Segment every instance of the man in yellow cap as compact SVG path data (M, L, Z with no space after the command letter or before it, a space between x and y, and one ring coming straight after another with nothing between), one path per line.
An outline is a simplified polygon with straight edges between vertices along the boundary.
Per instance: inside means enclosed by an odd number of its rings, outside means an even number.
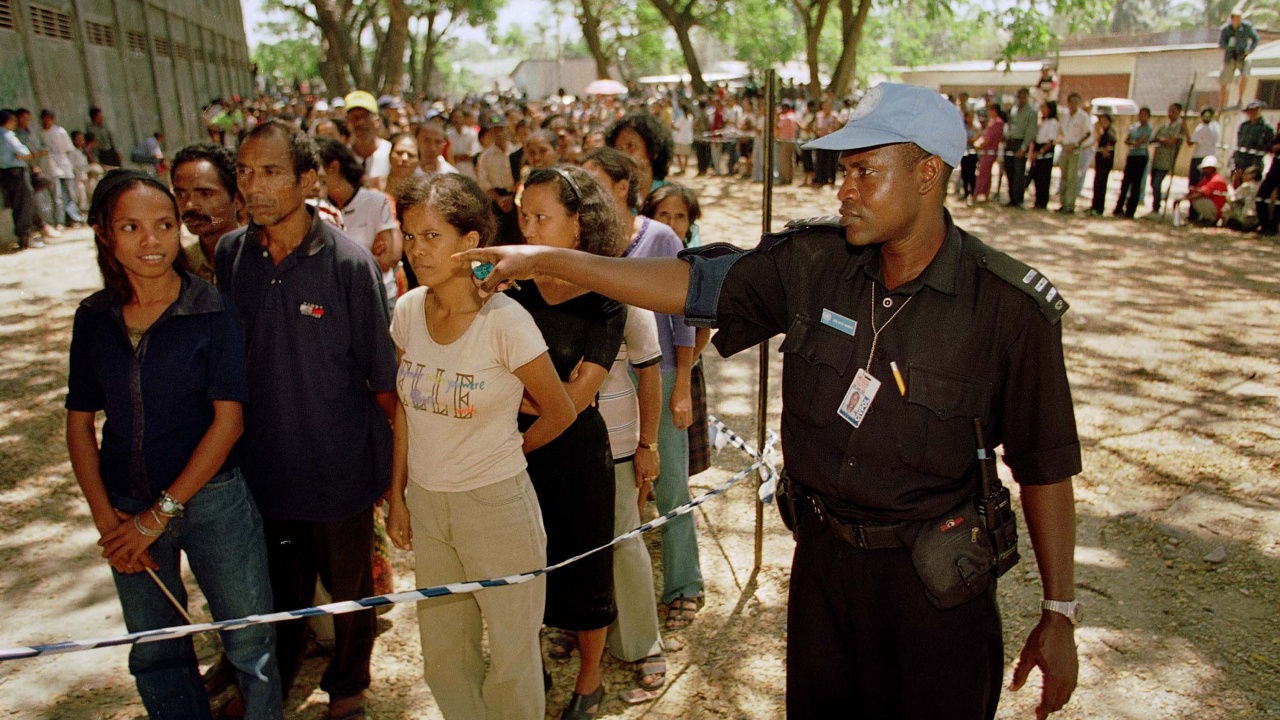
M391 143L377 135L380 120L377 100L370 92L357 90L350 93L345 97L346 119L350 134L350 146L365 167L364 185L372 189L385 190L390 170Z

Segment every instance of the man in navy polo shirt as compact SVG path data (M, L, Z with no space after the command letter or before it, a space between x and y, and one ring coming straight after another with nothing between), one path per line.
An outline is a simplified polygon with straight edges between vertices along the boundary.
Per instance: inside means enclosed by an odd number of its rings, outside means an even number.
M252 223L220 240L215 259L219 287L228 291L239 309L245 329L249 392L242 443L243 467L263 516L275 605L278 611L310 606L317 575L337 602L372 595L372 506L389 487L396 364L380 271L371 253L316 216L303 201L317 180L319 157L311 139L291 126L274 120L254 128L239 150L235 172ZM334 656L320 684L329 693L331 717L358 717L363 705L376 626L372 610L335 616ZM303 638L303 623L295 621L278 626L278 653L282 680L287 689L296 671Z

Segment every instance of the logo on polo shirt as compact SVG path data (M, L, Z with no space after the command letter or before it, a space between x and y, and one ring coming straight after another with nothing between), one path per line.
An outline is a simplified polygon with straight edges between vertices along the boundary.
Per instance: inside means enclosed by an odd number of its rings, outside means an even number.
M301 315L318 319L323 317L325 311L323 307L314 303L304 302L300 305L299 310Z

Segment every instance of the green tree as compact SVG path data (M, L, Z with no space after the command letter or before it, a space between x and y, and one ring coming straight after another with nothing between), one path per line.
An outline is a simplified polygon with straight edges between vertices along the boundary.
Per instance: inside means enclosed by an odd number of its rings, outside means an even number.
M796 41L796 35L786 30L795 26L796 16L786 5L772 0L739 0L726 8L723 35L738 59L744 61L754 68L766 69L791 60L802 50L802 45Z
M643 0L574 0L574 10L582 35L584 49L594 59L598 78L609 77L609 66L617 62L624 77L634 77L637 71L642 73L657 70L663 66L669 50L663 39L669 29L663 18L650 3Z
M281 39L269 44L261 44L253 51L252 58L262 74L282 82L292 82L296 80L307 80L320 77L320 48L316 35L306 37L294 37Z
M449 34L453 29L466 25L477 27L495 22L497 13L505 0L409 0L410 13L417 21L419 32L413 42L418 45L413 54L420 59L420 67L415 69L416 89L421 92L432 93L434 86L437 63Z
M709 89L703 78L701 67L691 36L692 30L696 27L716 26L724 14L727 0L649 0L671 27L675 34L690 76L693 89L696 94L706 93Z

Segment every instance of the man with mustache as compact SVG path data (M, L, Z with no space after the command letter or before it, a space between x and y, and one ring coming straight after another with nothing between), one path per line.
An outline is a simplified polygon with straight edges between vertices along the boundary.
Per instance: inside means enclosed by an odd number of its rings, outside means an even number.
M995 472L993 450L1000 445L1019 492L1044 591L1040 620L1027 639L1013 673L1011 689L1020 688L1036 666L1043 673L1039 720L1064 706L1077 680L1073 566L1075 519L1071 478L1081 471L1080 447L1063 357L1060 319L1067 305L1047 278L957 227L945 207L946 184L965 151L966 134L959 112L935 91L886 82L867 92L844 128L808 144L814 149L841 152L840 217L797 222L745 253L725 244L683 253L682 259L617 259L546 247L514 246L467 251L462 257L496 263L484 284L487 290L511 279L550 276L631 304L720 328L712 343L726 356L783 334L782 433L787 478L778 504L797 539L788 597L787 710L789 718L994 718L1001 689L1004 651L994 577L1013 559L1006 553L1010 516L977 511Z
M235 162L235 154L231 149L209 143L189 145L179 151L174 159L170 177L182 221L187 230L198 238L198 242L187 245L184 249L193 273L212 284L217 284L214 262L216 248L219 238L240 226L239 215L241 208L238 199Z
M257 126L240 145L236 163L237 181L251 223L219 240L215 258L220 288L231 296L240 313L246 337L246 363L250 402L245 404L242 467L263 518L274 603L278 611L310 606L318 577L336 602L372 596L373 505L390 487L397 354L389 333L390 317L380 271L371 253L317 215L305 201L316 183L321 160L312 139L291 124L274 119ZM376 627L376 615L370 610L334 616L334 653L319 685L329 696L330 718L362 719ZM278 662L286 696L304 647L302 621L277 624Z

